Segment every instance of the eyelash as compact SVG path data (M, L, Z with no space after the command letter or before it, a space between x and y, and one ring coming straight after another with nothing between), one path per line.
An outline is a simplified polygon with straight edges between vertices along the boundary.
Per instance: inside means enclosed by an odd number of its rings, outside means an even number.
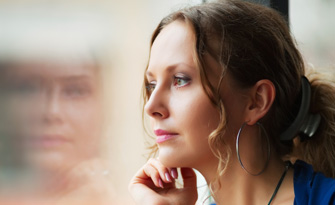
M178 87L176 88L181 88L188 85L189 84L191 79L189 77L185 76L174 76L174 84L173 82L174 86ZM179 82L181 81L185 81L184 84L180 85L178 85L178 81Z
M191 80L189 77L185 76L174 76L173 82L173 86L174 86L178 89L183 87L189 85L189 84ZM146 89L150 95L153 92L156 86L157 82L156 81L152 81L146 84ZM180 84L180 81L185 81L182 85L178 85L179 82Z
M153 83L154 81L151 82L146 84L146 89L149 94L151 94L154 90L156 86L156 83Z
M90 93L90 88L88 86L80 85L70 85L66 86L63 90L64 94L69 97L76 98L83 97Z

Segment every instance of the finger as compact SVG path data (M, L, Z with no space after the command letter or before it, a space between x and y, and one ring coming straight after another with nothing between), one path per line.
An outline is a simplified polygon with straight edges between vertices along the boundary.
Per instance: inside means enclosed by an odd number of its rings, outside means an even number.
M163 184L160 174L156 167L155 167L151 164L148 163L148 165L147 163L145 167L144 165L143 171L143 175L147 178L151 178L151 179L156 187L160 187L162 188L164 187Z
M178 177L178 173L176 168L171 168L170 171L170 175L175 179L179 178Z
M143 185L149 187L150 189L154 189L156 187L160 187L159 184L158 179L160 178L158 173L157 170L152 167L151 164L146 163L143 167L139 169L139 170L134 176L131 181L129 185L129 187L132 187L138 185Z
M163 182L167 183L171 183L173 180L173 178L170 173L169 169L162 164L159 160L155 159L151 158L153 159L149 159L148 163L152 165L152 166L156 168L159 173L160 176L163 181Z
M181 168L181 172L183 179L184 188L195 188L195 190L197 186L197 182L196 175L192 168Z

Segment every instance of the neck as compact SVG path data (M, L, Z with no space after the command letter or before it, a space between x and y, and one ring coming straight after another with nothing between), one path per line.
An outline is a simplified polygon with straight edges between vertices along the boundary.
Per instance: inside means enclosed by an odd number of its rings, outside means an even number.
M268 204L269 201L281 177L285 170L285 165L281 159L271 158L267 167L263 173L258 176L254 176L247 173L239 164L236 156L233 156L224 174L214 183L215 177L217 176L216 169L210 166L202 169L198 169L204 176L208 184L212 184L213 193L215 201L219 204ZM293 175L291 169L284 180L280 190L276 196L276 202L290 200L294 198L293 185L292 181L289 180L293 178Z

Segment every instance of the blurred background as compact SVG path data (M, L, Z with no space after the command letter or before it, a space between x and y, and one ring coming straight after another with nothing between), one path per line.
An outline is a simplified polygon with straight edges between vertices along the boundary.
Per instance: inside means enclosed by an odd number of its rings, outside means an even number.
M31 165L30 158L45 170L58 169L68 162L67 169L87 159L98 158L104 160L104 166L99 173L108 173L115 200L115 204L132 204L127 189L130 179L146 161L149 152L146 148L150 139L146 137L143 129L141 112L142 108L141 94L143 73L148 59L149 43L152 32L163 17L172 11L185 6L202 3L201 0L84 0L0 0L0 157L0 179L9 184L23 173L14 170L22 170L31 173L37 168ZM290 0L289 5L290 27L306 62L317 69L335 69L335 1L331 0ZM69 151L65 147L63 155L56 154L56 147L62 144L67 135L74 137L79 148ZM60 78L70 78L85 75L90 80L80 80L74 85ZM34 143L27 149L24 142L28 140ZM37 149L43 150L33 156L29 155ZM203 191L200 201L206 198L207 192ZM206 184L201 178L198 186ZM56 162L62 165L54 168ZM58 133L58 128L66 131ZM52 147L53 153L49 153Z

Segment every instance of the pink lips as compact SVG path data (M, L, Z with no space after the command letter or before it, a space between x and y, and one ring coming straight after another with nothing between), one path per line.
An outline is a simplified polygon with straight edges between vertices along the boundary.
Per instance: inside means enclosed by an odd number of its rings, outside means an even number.
M32 146L34 147L47 148L57 147L62 145L68 142L68 140L61 136L57 135L44 135L40 137L35 137L30 139L28 143Z
M154 130L155 135L157 136L156 141L158 143L162 143L175 137L179 134L175 133L172 133L164 130L158 129L156 130Z

